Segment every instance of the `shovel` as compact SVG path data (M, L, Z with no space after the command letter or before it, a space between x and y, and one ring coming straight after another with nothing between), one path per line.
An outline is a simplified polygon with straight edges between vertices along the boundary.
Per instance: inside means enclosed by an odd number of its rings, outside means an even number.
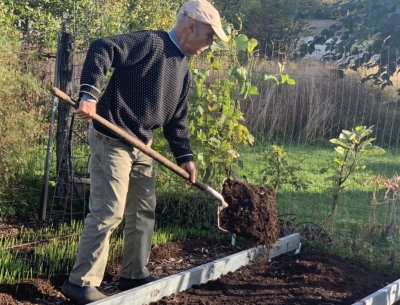
M152 149L136 138L130 135L118 127L97 114L96 113L93 119L108 129L116 135L127 143L131 145L139 150L157 162L170 170L185 180L189 180L189 174L183 169L163 156ZM202 191L209 194L217 200L219 208L219 210L226 208L228 205L225 201L222 195L208 185L198 180L197 179L194 185L195 186ZM50 92L56 97L66 102L74 108L76 109L79 107L78 103L66 94L57 88L53 87ZM218 225L219 228L219 222Z

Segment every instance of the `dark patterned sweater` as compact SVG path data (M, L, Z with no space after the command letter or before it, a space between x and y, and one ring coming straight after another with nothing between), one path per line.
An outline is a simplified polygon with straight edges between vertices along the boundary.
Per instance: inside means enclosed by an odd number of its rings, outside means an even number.
M166 31L141 31L132 33L112 36L94 41L88 50L81 77L80 95L87 94L98 100L96 113L147 144L152 139L154 128L163 127L163 131L178 164L193 160L193 155L190 148L189 135L187 124L188 100L188 94L191 84L191 76L187 61L184 55L171 39ZM101 88L106 74L112 67L114 70L104 93L99 100ZM94 120L94 128L99 132L107 136L115 138L117 137Z

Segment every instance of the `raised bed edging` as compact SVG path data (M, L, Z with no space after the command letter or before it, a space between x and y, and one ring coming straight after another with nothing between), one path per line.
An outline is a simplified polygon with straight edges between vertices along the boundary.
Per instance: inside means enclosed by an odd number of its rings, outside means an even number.
M264 246L260 246L246 250L240 252L221 259L160 279L156 281L106 298L92 303L90 305L142 305L154 302L164 297L174 293L186 290L195 285L203 284L211 280L217 279L223 275L236 270L247 265L257 262L263 262L269 259L294 250L299 250L300 246L300 234L296 233L279 239L269 251L269 256L267 252L269 250Z
M381 289L380 289L366 297L352 304L353 305L391 305L393 304L400 299L400 279L388 285Z

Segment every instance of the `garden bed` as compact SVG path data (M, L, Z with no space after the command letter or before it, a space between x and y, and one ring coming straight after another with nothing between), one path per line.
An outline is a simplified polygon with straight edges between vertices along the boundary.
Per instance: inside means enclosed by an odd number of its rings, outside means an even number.
M274 258L269 262L247 266L208 283L168 297L153 303L153 305L177 304L228 304L232 305L245 304L351 304L394 281L397 277L370 270L357 261L322 252L309 251L305 250L296 255L292 253ZM225 240L191 238L181 242L173 242L163 245L157 245L153 247L148 267L152 274L161 277L165 277L223 257L243 250L231 246L229 235ZM59 305L76 304L64 298L60 291L61 284L67 278L67 274L59 274L47 279L35 279L12 285L0 285L0 304L22 305L55 304ZM119 260L108 264L104 280L101 288L102 292L108 295L113 295L119 292L116 287L120 265Z

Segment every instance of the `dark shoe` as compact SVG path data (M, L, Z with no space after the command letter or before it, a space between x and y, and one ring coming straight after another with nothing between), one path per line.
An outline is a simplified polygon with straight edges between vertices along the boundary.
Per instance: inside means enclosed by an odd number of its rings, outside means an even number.
M117 286L119 290L123 291L135 288L148 283L158 280L159 278L149 275L148 277L141 279L130 279L122 277L120 277L118 286Z
M84 286L82 287L71 283L67 279L63 284L61 288L61 292L65 295L64 296L72 300L81 304L89 304L89 303L97 301L106 297L107 296L98 291L95 287L91 286Z

